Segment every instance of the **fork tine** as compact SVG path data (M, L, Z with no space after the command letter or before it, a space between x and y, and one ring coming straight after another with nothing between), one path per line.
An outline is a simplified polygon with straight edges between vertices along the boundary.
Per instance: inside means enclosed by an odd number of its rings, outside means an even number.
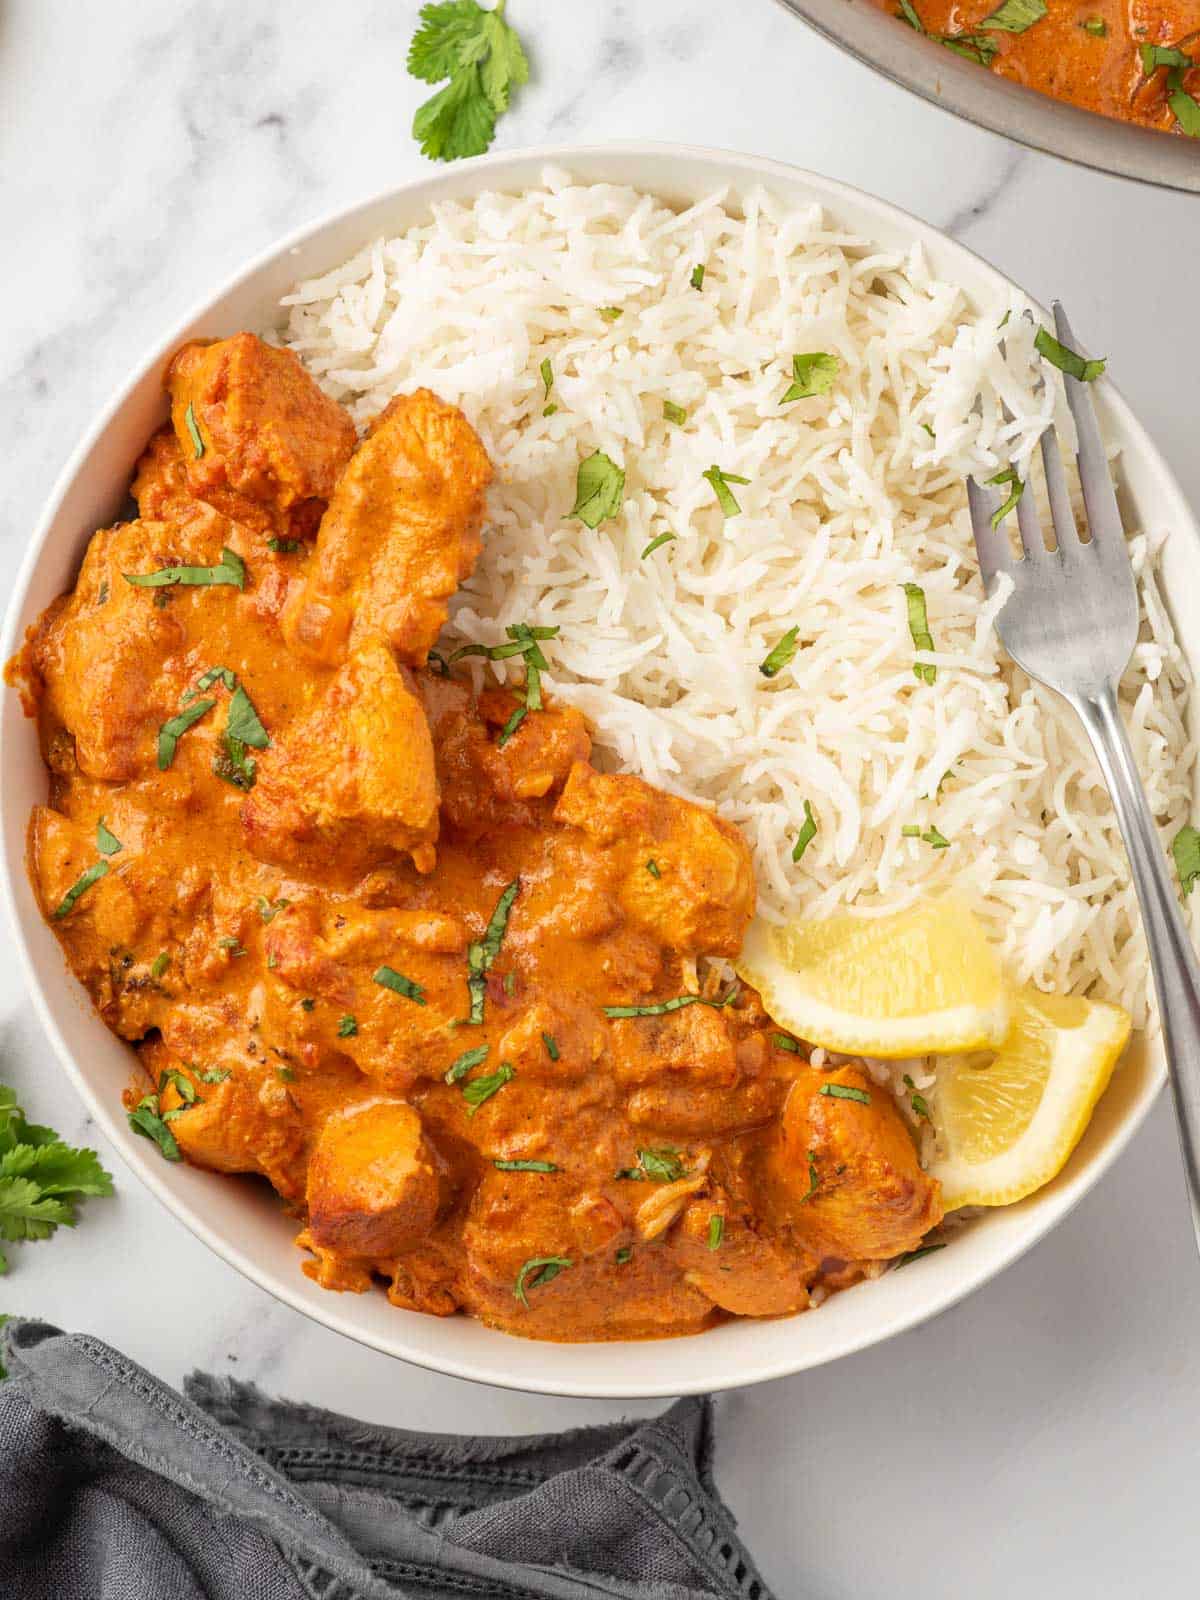
M1007 533L1002 525L998 530L991 527L991 511L988 496L972 477L967 477L967 492L971 521L981 572L986 589L990 591L993 581L999 573L1011 571L1012 555Z
M1040 444L1053 526L1057 545L1061 551L1066 543L1078 542L1078 532L1068 486L1057 432L1051 424L1041 434Z
M1035 504L1031 495L1027 492L1023 492L1017 504L1016 513L1026 560L1045 563L1048 555L1045 544L1041 521ZM1005 526L1001 523L1001 533Z
M1116 498L1089 385L1064 374L1067 401L1075 423L1078 439L1078 466L1091 539L1100 545L1124 549L1125 541ZM1078 352L1078 345L1062 305L1055 300L1053 307L1057 336L1060 342Z

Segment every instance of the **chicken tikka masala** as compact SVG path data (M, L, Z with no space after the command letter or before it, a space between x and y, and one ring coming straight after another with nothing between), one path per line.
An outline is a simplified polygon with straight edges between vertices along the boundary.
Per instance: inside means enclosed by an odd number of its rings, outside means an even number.
M728 1316L792 1313L914 1247L941 1216L938 1184L923 1173L895 1101L854 1064L819 1071L721 964L737 953L755 903L749 851L735 827L630 775L596 771L583 716L542 691L553 628L518 623L501 646L435 650L451 596L476 562L491 463L464 415L425 390L395 398L359 438L345 410L322 393L293 355L245 334L181 348L168 367L172 422L152 437L131 485L138 515L93 535L74 590L45 611L10 670L39 726L51 795L30 822L29 865L43 911L107 1025L136 1048L140 1081L125 1094L131 1123L170 1159L268 1179L300 1222L305 1272L328 1288L361 1291L381 1279L396 1306L443 1315L461 1310L513 1333L558 1341L692 1333ZM523 685L475 692L455 657L521 658Z
M896 16L947 49L1020 84L1103 115L1180 136L1200 137L1200 5L1197 0L873 0L874 4Z

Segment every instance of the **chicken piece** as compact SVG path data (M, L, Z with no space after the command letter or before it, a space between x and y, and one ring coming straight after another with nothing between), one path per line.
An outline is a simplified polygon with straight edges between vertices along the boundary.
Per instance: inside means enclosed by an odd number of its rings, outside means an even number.
M637 1040L637 1020L612 1024L618 1043L614 1066L617 1075L629 1083L640 1083L626 1101L626 1114L633 1124L684 1138L744 1131L769 1122L780 1113L791 1079L777 1074L763 1033L746 1031L738 1011L715 1013L719 1026L725 1029L724 1042L711 1023L701 1024L698 1031L649 1037L644 1047L648 1060L640 1067L628 1057ZM708 1008L697 1006L670 1015L692 1019L715 1014Z
M602 1069L600 1065L611 1042L611 1029L601 1011L579 995L552 988L544 998L536 993L524 998L522 1007L512 1025L501 1035L497 1048L498 1058L510 1062L522 1079L558 1082L585 1077Z
M763 1230L750 1216L740 1214L729 1198L718 1186L711 1193L692 1199L669 1238L672 1256L684 1272L686 1281L726 1311L745 1316L779 1315L808 1309L808 1286L816 1275L817 1259L789 1247Z
M260 860L312 874L335 871L355 878L406 853L420 872L429 872L435 864L439 798L431 736L409 672L398 667L387 644L379 638L364 643L342 667L313 711L293 724L260 758L257 781L244 806L242 820L247 849Z
M491 465L479 439L461 412L425 390L393 399L372 424L339 481L322 520L309 579L291 597L282 622L288 647L305 659L331 666L341 662L353 640L384 634L405 663L423 665L447 616L447 601L470 572L479 553L484 491L492 477Z
M450 1316L460 1309L462 1302L457 1286L457 1273L452 1253L435 1241L408 1250L404 1255L387 1265L391 1280L387 1296L390 1303L402 1308L439 1316Z
M847 1261L886 1260L915 1247L925 1233L941 1221L940 1185L921 1170L912 1140L892 1097L857 1068L846 1066L830 1072L803 1069L792 1084L779 1125L771 1133L765 1152L763 1173L769 1204L778 1221L789 1224L798 1239L816 1256ZM838 1088L853 1091L853 1098L835 1093Z
M173 425L183 456L190 492L236 522L259 531L310 537L357 442L354 426L342 407L323 394L292 352L270 346L245 332L214 343L193 342L182 347L172 359L166 375Z
M460 920L434 911L398 910L369 911L341 901L323 916L316 906L289 906L272 920L263 939L269 974L277 992L264 1015L264 1031L283 1032L278 1006L287 1001L294 1036L318 1042L313 1063L319 1062L330 1031L330 1018L353 1017L354 1032L336 1037L337 1049L390 1094L403 1097L420 1077L440 1077L465 1046L451 1025L468 1009L466 949L470 936ZM300 999L315 1001L312 1011L296 1007Z
M423 1241L434 1223L439 1205L439 1175L417 1111L401 1100L376 1100L334 1114L324 1123L310 1161L307 1184L310 1236L315 1245L352 1257L393 1258Z
M474 1194L463 1229L466 1266L462 1282L463 1303L482 1321L529 1336L559 1340L608 1339L694 1331L712 1319L712 1301L685 1283L666 1251L656 1244L638 1245L613 1200L594 1192L573 1190L564 1174L545 1175L532 1183L529 1174L486 1172Z
M77 765L87 776L113 782L125 781L154 766L157 731L162 722L178 710L175 682L164 674L165 663L186 645L186 630L175 603L160 608L152 598L167 592L129 585L123 574L147 573L179 560L220 561L220 547L201 540L201 550L169 523L136 521L96 532L89 545L74 593L48 612L31 643L28 660L42 688L42 711L47 721L63 725L74 737Z
M184 455L173 428L166 425L152 436L138 464L131 490L141 518L168 522L184 529L193 525L202 530L220 530L227 544L231 525L215 508L194 495L189 483Z
M571 707L554 705L528 715L502 747L488 730L502 727L518 703L508 691L486 691L476 704L465 684L424 672L418 682L434 739L444 818L466 838L478 838L500 827L536 824L545 810L535 803L561 787L575 762L586 759L592 745L583 716Z
M242 1062L219 1082L208 1083L193 1063L187 1063L156 1038L139 1049L142 1064L158 1088L160 1111L173 1114L167 1123L183 1154L196 1165L223 1173L257 1173L266 1177L286 1199L298 1199L304 1188L304 1126L299 1106L285 1083L269 1068ZM190 1097L178 1087L182 1082L190 1086Z
M581 829L607 861L622 908L630 921L651 931L669 950L736 956L754 908L754 882L749 849L735 827L701 807L657 790L633 775L602 776L584 761L574 765L554 812L555 821Z
M98 856L95 827L84 827L47 806L37 806L29 825L29 867L45 915L69 954L71 969L86 988L111 1028L121 1026L123 988L134 973L133 953L152 922L154 908L145 894L139 894L130 883L130 872L117 872L117 862ZM86 876L101 869L101 873L70 902L66 900ZM146 1019L142 1018L133 1037L146 1030Z

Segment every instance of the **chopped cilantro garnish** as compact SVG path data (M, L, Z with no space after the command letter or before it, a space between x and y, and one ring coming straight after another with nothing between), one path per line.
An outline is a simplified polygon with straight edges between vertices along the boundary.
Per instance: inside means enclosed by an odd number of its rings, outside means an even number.
M663 400L663 415L665 420L676 425L683 425L687 420L688 414L685 408L669 400Z
M110 871L110 863L106 860L100 860L84 871L66 893L52 914L54 920L61 920L70 913L82 895Z
M805 798L804 805L804 821L797 836L792 852L792 859L794 863L799 862L818 830L818 825L809 801Z
M653 858L649 858L646 863L646 870L656 879L661 879L662 874L657 861Z
M787 1052L798 1054L802 1053L800 1043L790 1036L775 1032L771 1037L776 1047Z
M913 1079L906 1073L903 1078L904 1085L909 1091L910 1105L915 1115L926 1120L931 1120L927 1102L923 1096L917 1091Z
M795 625L786 631L759 666L760 674L769 679L774 677L792 661L798 650L799 625Z
M703 1004L719 1010L730 1004L737 996L740 986L735 982L726 995L718 1000L708 999L697 994L686 994L661 1002L638 1006L608 1006L603 1008L606 1016L616 1019L663 1015L694 1004Z
M155 957L150 969L151 978L157 980L161 978L169 968L171 961L170 955L164 951Z
M604 521L619 514L622 507L626 472L601 451L596 451L581 462L577 470L576 501L569 515L580 519L593 531Z
M177 585L186 586L212 586L227 585L244 589L246 572L244 561L234 552L227 548L222 550L220 565L214 566L170 565L148 574L123 574L125 580L133 586L159 588Z
M981 29L1019 34L1024 32L1047 15L1047 6L1044 0L1002 0L1001 4L978 25Z
M558 1061L560 1057L560 1051L554 1036L548 1033L543 1031L541 1036L547 1052L552 1061Z
M537 1160L515 1160L493 1159L493 1165L497 1170L518 1172L553 1173L559 1170L555 1163Z
M908 626L914 647L918 650L933 651L934 645L928 624L925 593L922 587L914 583L905 583L903 587L906 598ZM933 684L936 680L936 668L933 664L913 663L914 676L927 684Z
M827 1097L850 1100L864 1104L870 1104L870 1096L868 1092L855 1086L836 1083L826 1083L821 1086L819 1093Z
M725 1224L724 1217L719 1214L715 1214L710 1217L708 1227L708 1249L713 1252L719 1249L723 1241Z
M525 1308L529 1309L527 1293L542 1287L549 1283L563 1270L573 1265L571 1258L556 1256L530 1258L523 1263L517 1275L514 1286L514 1295Z
M730 488L729 484L748 485L750 481L747 477L725 472L714 464L701 475L712 485L719 505L724 517L729 518L740 514L741 508Z
M151 1094L142 1097L134 1111L127 1114L127 1119L132 1130L155 1143L166 1160L173 1162L182 1162L182 1155L176 1140L161 1113L158 1094Z
M102 855L109 856L117 853L123 848L122 844L106 826L105 818L101 816L98 820L97 827L97 848Z
M442 1077L446 1084L454 1084L467 1075L475 1066L480 1065L489 1053L489 1046L485 1044L464 1052L458 1056Z
M463 1083L462 1094L468 1108L467 1116L472 1118L478 1109L516 1076L515 1070L509 1062L502 1062L494 1073Z
M1092 382L1104 373L1106 366L1105 359L1085 359L1059 341L1045 327L1039 327L1035 337L1035 347L1041 356L1065 374L1082 382Z
M180 737L213 708L216 702L210 697L194 701L185 709L162 725L159 731L157 745L157 763L160 770L167 770L172 764Z
M468 989L471 999L470 1013L466 1021L475 1025L482 1024L486 989L486 974L493 964L498 954L507 929L510 913L521 886L519 877L508 884L499 898L482 940L472 942L468 947Z
M812 1199L819 1190L820 1183L815 1150L808 1150L807 1155L809 1182L808 1191L799 1199L801 1204L805 1203Z
M1178 831L1173 840L1171 847L1183 895L1189 895L1200 875L1200 831L1188 823Z
M987 485L1000 486L1010 486L1011 491L1008 497L990 518L992 528L996 529L1003 520L1016 508L1022 497L1025 487L1024 481L1020 479L1014 467L1010 465L987 480Z
M930 1254L945 1248L945 1242L922 1246L895 1259L895 1270Z
M694 266L691 274L689 280L691 287L697 290L702 289L706 270L705 265L701 263Z
M805 353L792 356L793 381L780 400L779 404L786 404L805 398L823 395L831 390L840 368L839 357L822 352Z
M602 319L607 322L614 322L622 316L624 308L616 306L610 305L599 308L599 314Z
M204 457L206 447L194 413L193 403L189 401L185 411L184 419L193 447L193 459L198 460Z
M641 553L640 559L645 559L656 550L662 546L677 539L677 535L673 532L667 531L650 540Z
M386 988L420 1005L427 1004L425 994L422 987L387 965L381 965L373 974L373 981L378 985Z
M686 1169L683 1164L678 1150L670 1147L639 1149L637 1153L637 1167L619 1170L614 1176L620 1180L675 1182L686 1176Z

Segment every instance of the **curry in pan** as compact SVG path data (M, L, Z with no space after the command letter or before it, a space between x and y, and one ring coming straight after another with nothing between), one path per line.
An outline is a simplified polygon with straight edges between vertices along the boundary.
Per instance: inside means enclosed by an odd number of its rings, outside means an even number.
M1028 87L1110 117L1176 134L1200 139L1200 7L1195 0L999 0L873 0L939 45Z
M37 720L52 790L30 824L30 868L44 911L107 1025L136 1048L141 1077L126 1095L130 1121L170 1159L267 1178L298 1219L307 1273L328 1288L362 1290L380 1278L395 1305L443 1315L462 1310L511 1332L561 1341L694 1332L726 1316L792 1313L914 1247L941 1216L938 1183L924 1174L897 1106L853 1064L819 1072L723 963L737 954L755 902L748 848L733 826L632 776L595 771L583 717L542 693L548 629L518 624L497 653L524 659L523 687L474 692L460 667L434 650L450 597L476 560L490 463L465 417L424 390L392 400L359 442L347 414L317 388L294 356L246 335L180 349L168 369L172 424L152 437L132 485L139 515L93 535L74 589L45 612L10 671Z

